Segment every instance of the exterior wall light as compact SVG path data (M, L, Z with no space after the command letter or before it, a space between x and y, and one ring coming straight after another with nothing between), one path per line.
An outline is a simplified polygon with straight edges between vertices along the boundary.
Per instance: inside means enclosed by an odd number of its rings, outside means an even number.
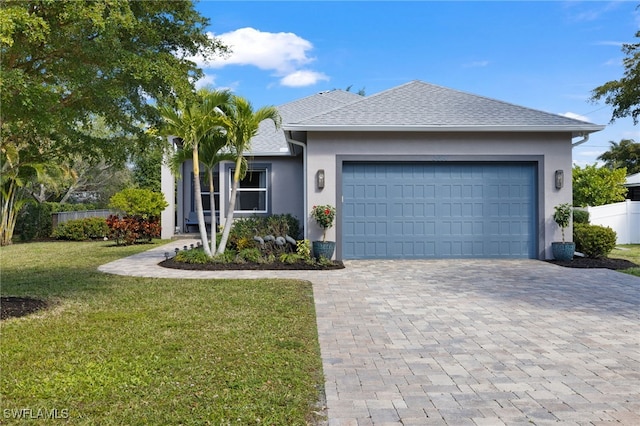
M317 188L320 189L324 189L325 185L325 170L323 169L319 169L316 174L316 180Z
M564 185L564 171L562 170L556 170L555 173L555 185L556 189L562 189Z

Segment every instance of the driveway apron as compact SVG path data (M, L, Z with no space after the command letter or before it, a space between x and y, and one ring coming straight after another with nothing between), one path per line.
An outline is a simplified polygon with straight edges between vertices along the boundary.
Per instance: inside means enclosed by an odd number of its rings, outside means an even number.
M640 425L640 278L612 271L564 268L536 260L406 260L346 261L346 269L320 272L298 271L255 271L211 272L168 270L157 266L166 248L160 248L99 267L104 272L143 276L193 278L242 278L275 277L308 279L313 283L319 336L324 372L329 426L393 425L591 425L606 424Z

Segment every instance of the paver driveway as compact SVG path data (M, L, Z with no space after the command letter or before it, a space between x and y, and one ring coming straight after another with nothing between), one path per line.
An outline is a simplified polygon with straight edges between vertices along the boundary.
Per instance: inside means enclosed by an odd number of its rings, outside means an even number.
M320 342L326 385L329 425L530 425L561 424L572 425L609 424L640 425L640 278L606 270L584 270L564 268L535 260L405 261L349 261L345 270L318 272L203 272L167 270L154 265L162 259L162 248L100 267L106 272L145 276L216 277L270 277L306 278L313 282Z

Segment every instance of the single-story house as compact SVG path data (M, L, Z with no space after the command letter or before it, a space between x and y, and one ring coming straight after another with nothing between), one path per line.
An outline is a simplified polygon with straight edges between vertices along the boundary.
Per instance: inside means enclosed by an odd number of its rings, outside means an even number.
M636 173L626 177L626 180L624 186L628 188L628 192L627 193L626 198L633 201L640 201L640 173Z
M290 213L299 219L304 228L304 237L310 240L321 239L322 231L308 215L314 205L332 204L337 210L336 225L328 231L327 238L336 242L335 259L391 258L551 258L551 242L560 240L560 230L553 220L554 205L572 201L572 146L582 143L602 126L418 81L413 81L367 97L340 90L322 92L278 107L283 120L282 128L277 131L271 122L264 122L252 143L249 172L242 182L236 216ZM177 184L177 196L163 216L163 237L170 238L175 230L186 232L185 225L194 209L191 165L186 163ZM224 212L229 193L233 164L224 163L219 166L216 184L219 209ZM174 179L165 168L163 186L169 200L173 200Z

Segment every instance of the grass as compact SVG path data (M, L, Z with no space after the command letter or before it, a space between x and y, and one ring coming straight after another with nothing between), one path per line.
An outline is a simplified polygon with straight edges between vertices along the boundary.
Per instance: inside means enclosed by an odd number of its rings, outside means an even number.
M14 245L0 249L1 295L38 297L51 301L54 305L43 313L3 321L0 345L0 415L14 424L29 423L29 417L46 416L68 417L70 424L124 424L303 425L313 421L313 413L323 379L311 286L308 282L292 280L197 280L151 279L105 275L96 270L98 265L150 248L150 246L113 247L106 243L70 243L49 242Z
M636 264L640 265L640 244L635 244L631 245L620 245L615 248L609 255L610 258L618 258L628 260ZM635 267L620 271L631 275L640 276L640 267Z

